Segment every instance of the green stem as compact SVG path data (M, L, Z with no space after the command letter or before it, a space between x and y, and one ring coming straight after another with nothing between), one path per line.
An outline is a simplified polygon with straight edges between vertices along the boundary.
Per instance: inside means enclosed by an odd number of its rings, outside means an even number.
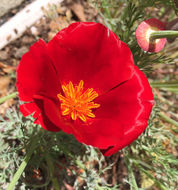
M178 37L178 31L168 30L164 30L160 31L152 32L150 35L151 40L152 39L167 38L171 38Z
M178 122L177 122L174 120L170 118L161 112L160 111L159 115L163 120L177 127L178 127Z
M102 3L102 4L107 15L108 19L112 19L111 18L110 10L109 9L107 0L104 0Z
M169 101L170 100L165 99L164 97L160 96L159 98L161 102L162 102L169 105L169 106L173 106L174 108L174 103Z
M129 176L129 181L131 181L132 187L131 185L131 190L138 190L137 182L136 182L134 174L132 169L132 165L129 160L127 156L124 156L124 160L127 167L128 172Z
M18 92L14 92L14 93L8 95L4 97L0 98L0 104L4 103L5 101L16 97L18 94Z
M54 166L52 161L50 155L46 153L45 157L46 159L47 164L50 172L50 177L52 181L53 185L53 186L55 189L56 190L60 190L60 188L57 180L54 176Z
M37 145L37 139L35 138L32 143L32 144L29 149L29 150L26 155L23 161L19 167L13 178L11 182L6 190L13 190L17 181L18 181L23 172L27 165Z
M56 190L60 190L60 188L58 182L56 178L52 178L52 182L55 189Z
M156 88L164 88L162 87L169 88L177 88L178 86L178 81L172 81L168 82L150 82L151 87Z

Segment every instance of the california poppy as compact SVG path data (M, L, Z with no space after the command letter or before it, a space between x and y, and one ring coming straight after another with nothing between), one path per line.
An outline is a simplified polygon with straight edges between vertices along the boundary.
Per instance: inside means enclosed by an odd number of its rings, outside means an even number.
M151 33L153 32L162 31L160 30L165 30L165 23L164 23L159 20L155 18L151 18L146 20L145 20L141 22L138 26L136 30L136 36L138 45L145 51L152 52L157 52L161 51L164 47L167 41L167 39L165 38L156 39L152 40L150 37Z
M153 97L151 89L146 77L134 64L132 54L128 46L123 42L110 30L101 24L90 22L79 22L73 24L57 33L54 37L48 44L41 40L35 43L30 49L22 58L17 69L17 86L20 100L26 102L20 106L20 110L24 116L32 114L35 119L35 123L40 124L44 129L55 132L62 130L69 134L73 134L79 142L97 147L103 151L106 156L111 155L131 143L145 130L153 104Z

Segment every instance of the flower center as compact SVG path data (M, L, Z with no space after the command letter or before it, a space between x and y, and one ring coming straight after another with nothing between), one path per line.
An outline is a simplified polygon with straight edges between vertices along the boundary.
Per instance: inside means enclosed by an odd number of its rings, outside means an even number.
M98 97L98 93L91 88L86 90L87 91L83 91L83 87L84 83L83 80L81 80L78 85L74 86L72 82L70 80L69 84L65 85L62 85L62 89L64 94L64 96L60 94L57 95L61 103L61 105L62 115L66 116L67 115L71 115L71 117L74 121L75 120L79 117L85 123L88 117L93 118L96 116L92 113L92 109L100 107L100 104L97 104L92 101L97 97Z

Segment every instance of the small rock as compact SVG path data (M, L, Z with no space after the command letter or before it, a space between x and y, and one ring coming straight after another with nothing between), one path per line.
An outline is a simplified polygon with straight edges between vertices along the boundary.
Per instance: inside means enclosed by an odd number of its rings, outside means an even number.
M58 5L56 10L58 14L63 15L65 12L67 8L62 6L60 4Z
M54 31L59 29L59 24L54 20L52 20L49 25L51 30Z
M29 49L25 46L22 47L18 49L17 50L14 55L16 58L21 58L23 54L25 54L28 50Z
M84 11L84 7L80 4L76 3L72 5L71 8L74 13L79 19L80 21L85 22L86 20L85 12Z
M66 13L66 17L68 21L71 21L72 15L71 11L69 10L67 10Z
M48 35L48 40L51 40L56 34L56 32L49 32Z
M58 16L60 17L58 17L54 20L51 21L49 27L50 25L50 28L52 32L56 32L62 29L67 27L69 24L66 19L66 17Z
M22 39L22 43L25 44L31 44L35 41L34 40L33 38L28 36L24 36Z
M34 26L33 25L30 29L32 34L36 36L40 34L39 33L36 27Z
M5 51L0 51L0 60L4 60L8 59L8 53Z

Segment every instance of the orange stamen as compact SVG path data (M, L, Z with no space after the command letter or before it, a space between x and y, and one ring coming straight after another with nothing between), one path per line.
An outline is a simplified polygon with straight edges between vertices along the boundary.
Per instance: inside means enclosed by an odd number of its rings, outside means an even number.
M79 118L84 122L86 122L88 117L93 118L95 118L95 115L93 114L91 109L95 109L101 106L99 105L101 104L97 104L92 101L97 97L98 97L98 93L91 88L92 89L87 89L87 90L83 92L83 87L84 83L82 79L77 86L74 86L72 82L70 80L69 84L66 85L62 85L62 89L64 94L64 96L60 94L57 95L61 103L61 105L62 115L67 116L65 115L70 115L72 119L73 120L77 120L75 119Z

